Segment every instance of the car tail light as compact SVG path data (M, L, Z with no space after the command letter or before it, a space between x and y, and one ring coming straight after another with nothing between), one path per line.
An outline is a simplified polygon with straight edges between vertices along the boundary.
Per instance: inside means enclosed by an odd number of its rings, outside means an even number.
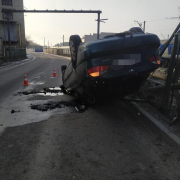
M153 63L156 64L160 64L161 60L160 62L160 56L152 56L148 59Z
M109 70L109 66L107 65L101 65L103 66L98 66L90 68L87 70L88 74L93 77L97 77L102 75L108 71Z

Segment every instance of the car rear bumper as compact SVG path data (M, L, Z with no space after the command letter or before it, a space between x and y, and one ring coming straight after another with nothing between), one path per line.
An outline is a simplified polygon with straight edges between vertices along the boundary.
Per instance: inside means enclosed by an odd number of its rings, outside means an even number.
M122 97L135 92L138 91L139 87L144 83L148 77L150 73L147 73L143 74L123 76L112 78L92 78L90 77L86 78L86 80L84 84L85 90L90 93L94 96L96 97L99 96L109 95Z

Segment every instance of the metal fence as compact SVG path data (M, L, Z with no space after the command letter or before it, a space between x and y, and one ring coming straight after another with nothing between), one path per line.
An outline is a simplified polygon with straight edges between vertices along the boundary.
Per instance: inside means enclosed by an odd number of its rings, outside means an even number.
M0 36L0 60L3 56L3 49L2 42L2 38Z
M26 49L24 48L16 48L12 47L11 50L11 59L10 56L10 49L9 47L5 47L4 50L4 60L6 61L10 61L10 60L12 61L21 60L26 58Z

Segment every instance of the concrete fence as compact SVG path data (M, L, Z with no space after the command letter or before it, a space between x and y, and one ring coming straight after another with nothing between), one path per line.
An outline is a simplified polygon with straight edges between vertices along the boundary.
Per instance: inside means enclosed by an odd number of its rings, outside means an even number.
M57 55L66 56L70 56L71 55L70 52L70 48L68 47L62 47L58 48L51 48L43 49L44 53L47 53Z

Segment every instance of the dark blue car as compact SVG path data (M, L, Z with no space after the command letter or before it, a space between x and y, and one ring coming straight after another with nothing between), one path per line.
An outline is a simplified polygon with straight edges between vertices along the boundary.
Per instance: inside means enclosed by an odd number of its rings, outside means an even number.
M136 92L139 88L146 80L150 73L154 71L159 66L160 62L158 48L160 45L160 40L156 35L152 34L146 34L139 28L131 28L130 30L125 32L116 34L117 35L108 36L103 39L85 43L82 43L80 38L77 34L70 37L70 41L71 61L68 67L62 65L62 77L63 85L62 87L65 91L70 92L80 97L89 103L93 101L100 96L105 97L110 94L114 96L124 97L129 94Z

